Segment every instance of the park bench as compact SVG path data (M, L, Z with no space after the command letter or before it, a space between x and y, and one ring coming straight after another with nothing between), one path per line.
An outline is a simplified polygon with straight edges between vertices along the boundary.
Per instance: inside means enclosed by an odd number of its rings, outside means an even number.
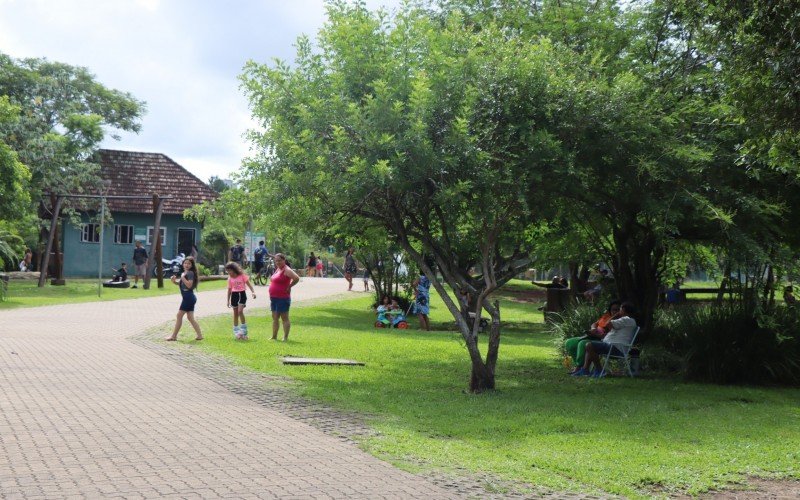
M668 296L671 291L667 291L661 294L661 303L671 303L673 304L686 302L687 296L697 294L713 294L715 297L719 293L721 289L717 287L710 287L706 288L682 288L678 290L679 294L678 302L668 300Z

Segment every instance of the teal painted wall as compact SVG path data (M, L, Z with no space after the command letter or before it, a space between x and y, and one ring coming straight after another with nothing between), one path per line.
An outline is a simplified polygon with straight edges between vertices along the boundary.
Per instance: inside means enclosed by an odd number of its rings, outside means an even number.
M118 268L122 262L127 262L129 275L133 272L132 254L135 244L114 244L115 225L134 225L134 236L147 234L147 226L153 226L153 214L114 213L113 215L114 223L104 227L103 260L103 276L110 278L113 274L112 268ZM81 228L65 223L62 241L64 257L64 277L97 277L100 243L81 242ZM178 229L195 229L195 245L199 245L201 233L201 223L186 220L180 215L166 214L162 216L161 225L166 228L166 236L162 249L162 257L170 259L177 254ZM150 246L143 241L145 247L150 254ZM84 217L85 222L89 221L88 217Z

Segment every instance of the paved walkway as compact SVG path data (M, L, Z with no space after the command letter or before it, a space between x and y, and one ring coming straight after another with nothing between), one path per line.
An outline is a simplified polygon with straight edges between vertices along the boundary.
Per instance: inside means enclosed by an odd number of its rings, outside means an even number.
M175 497L186 498L449 498L452 494L412 474L408 474L306 424L251 401L147 349L125 339L173 319L180 297L172 296L101 303L78 304L0 311L0 498L124 497L129 498ZM342 279L304 279L294 292L295 301L338 294L346 288ZM224 290L199 293L198 317L226 312ZM181 336L194 336L186 322ZM255 307L266 306L265 293L256 302Z

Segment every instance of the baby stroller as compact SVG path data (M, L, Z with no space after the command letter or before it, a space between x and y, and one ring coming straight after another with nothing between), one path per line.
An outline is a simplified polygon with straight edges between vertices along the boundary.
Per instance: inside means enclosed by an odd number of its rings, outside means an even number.
M401 309L390 309L383 305L380 305L377 309L378 317L375 323L375 327L380 328L387 328L408 329L409 325L407 319L408 310L404 313Z

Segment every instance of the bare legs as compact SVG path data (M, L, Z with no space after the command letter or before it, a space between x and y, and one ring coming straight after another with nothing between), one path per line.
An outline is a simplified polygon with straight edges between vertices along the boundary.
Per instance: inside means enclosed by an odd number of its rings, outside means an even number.
M353 286L353 277L351 273L347 272L345 274L345 278L347 281L349 285L348 287L348 291L351 291Z
M290 327L289 312L284 312L280 313L273 310L272 315L273 324L272 322L272 340L276 340L278 335L279 329L279 319L283 325L283 341L287 340L289 335Z
M194 317L194 313L181 310L179 310L176 317L176 322L171 336L164 339L168 341L173 341L177 340L177 336L181 328L183 320L184 314L194 329L196 333L196 340L202 340L203 338L199 325L196 321Z
M233 309L233 320L234 326L238 326L240 324L245 325L246 321L244 313L244 306L239 305Z
M426 331L430 331L430 322L428 317L427 314L418 314L418 317L420 325L420 329Z
M588 372L591 365L594 364L596 370L601 369L600 358L596 352L592 342L588 342L585 347L586 351L585 356L584 370Z

